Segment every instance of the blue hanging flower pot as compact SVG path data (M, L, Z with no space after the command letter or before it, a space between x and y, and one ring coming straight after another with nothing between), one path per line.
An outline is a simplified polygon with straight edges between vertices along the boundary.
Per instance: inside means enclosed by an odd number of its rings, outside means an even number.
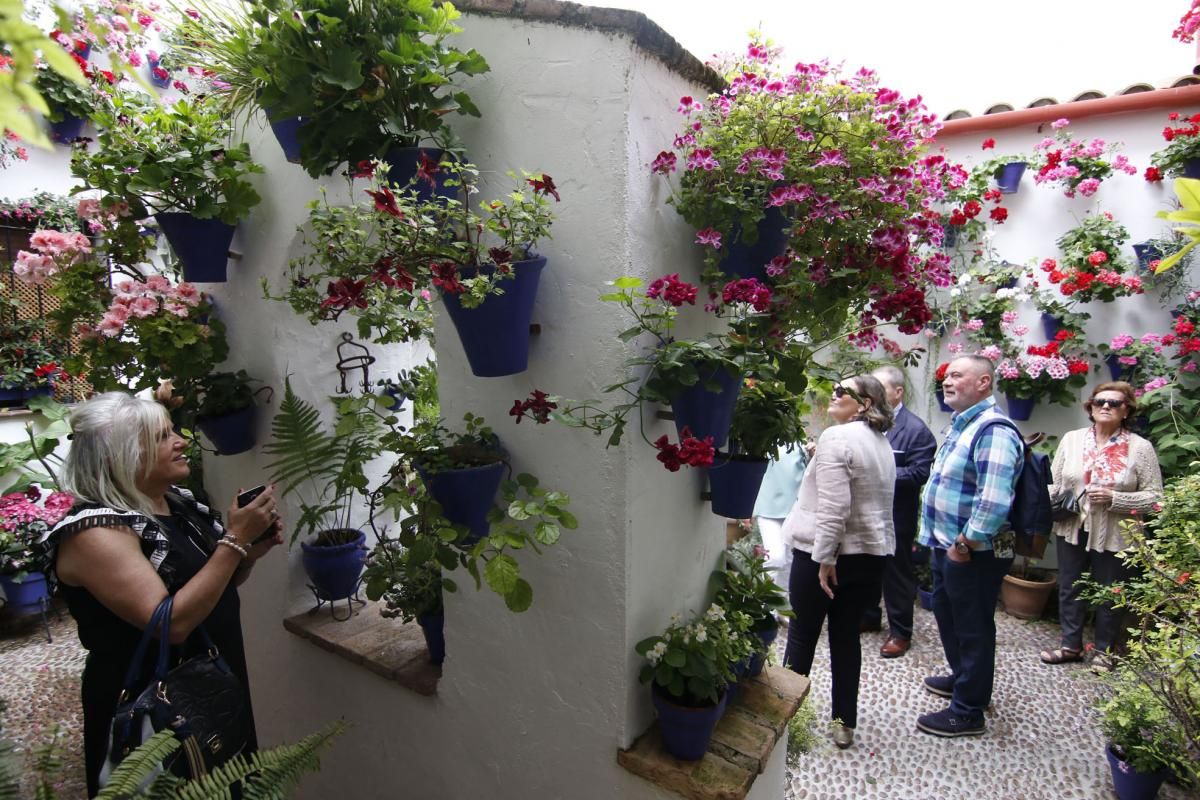
M225 282L229 250L236 228L216 218L200 219L187 212L160 212L155 214L155 219L181 263L184 280L191 282Z
M59 144L70 145L81 136L86 120L76 116L62 112L62 118L56 122L50 122L50 137L54 142Z
M1062 328L1062 322L1054 315L1047 313L1041 313L1041 321L1047 341L1053 341L1058 333Z
M734 409L742 384L742 375L728 372L720 366L701 372L698 382L681 393L671 402L677 434L682 438L684 429L688 429L693 437L700 439L711 436L715 447L721 447L726 443ZM719 384L719 391L710 391L705 385L712 382Z
M541 274L546 264L544 256L511 265L515 277L498 282L504 293L500 295L490 295L476 308L464 308L457 294L442 292L443 303L458 334L473 374L480 377L500 377L524 372L528 367L530 327ZM468 273L475 271L482 275L494 275L495 267L465 267Z
M457 197L460 186L447 186L447 182L452 176L446 170L436 166L447 158L447 151L439 148L409 147L399 147L388 150L382 159L388 166L387 180L399 191L410 189L415 190L420 202L427 202L435 198L451 199ZM421 167L424 162L432 173L428 178L420 176Z
M712 466L707 470L710 487L712 513L730 519L746 519L752 516L755 503L768 464L768 460L736 455L717 453Z
M751 244L741 240L741 229L739 225L735 226L729 238L730 242L726 247L726 255L719 265L719 270L732 279L741 278L754 278L764 282L768 280L766 269L768 263L774 258L783 254L787 246L789 236L788 221L779 207L766 208L766 213L756 226L756 241Z
M415 466L431 496L442 506L442 515L452 523L468 528L468 535L457 543L462 546L471 546L489 533L490 526L487 516L492 509L503 475L505 464L499 457L497 461L479 466L459 469L448 469L432 473L419 463Z
M257 414L256 406L252 405L226 414L211 416L197 416L196 425L214 445L220 455L231 455L241 453L252 449L256 443L255 428Z
M1006 401L1008 416L1012 419L1018 421L1025 421L1029 420L1036 402L1036 398L1019 398L1006 394Z
M1008 194L1017 193L1019 188L1020 181L1025 171L1027 166L1026 162L1011 162L1000 167L995 174L997 186L1001 193Z

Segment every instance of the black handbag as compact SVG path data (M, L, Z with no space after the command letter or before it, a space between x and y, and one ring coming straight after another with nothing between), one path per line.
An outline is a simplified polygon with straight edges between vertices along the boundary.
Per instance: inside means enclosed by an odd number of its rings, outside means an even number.
M1081 512L1080 503L1085 492L1080 492L1080 494L1075 496L1068 493L1055 495L1051 501L1051 516L1054 521L1061 521L1069 519L1076 519Z
M248 711L242 684L223 659L202 626L195 629L206 651L186 659L169 670L170 626L173 597L168 595L155 610L131 661L112 722L106 762L101 772L100 783L104 786L113 769L141 743L163 729L172 729L183 745L164 761L161 768L184 778L199 778L242 751L247 741ZM141 668L150 642L158 637L158 656L152 678L144 684Z

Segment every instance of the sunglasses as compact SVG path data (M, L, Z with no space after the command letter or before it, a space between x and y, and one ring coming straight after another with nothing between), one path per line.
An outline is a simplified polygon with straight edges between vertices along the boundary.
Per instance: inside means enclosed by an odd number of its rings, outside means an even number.
M1126 405L1126 401L1122 399L1097 398L1090 401L1093 407L1118 409Z
M833 390L833 396L838 399L848 395L849 396L856 401L861 402L861 398L859 394L849 387L841 385L836 385Z

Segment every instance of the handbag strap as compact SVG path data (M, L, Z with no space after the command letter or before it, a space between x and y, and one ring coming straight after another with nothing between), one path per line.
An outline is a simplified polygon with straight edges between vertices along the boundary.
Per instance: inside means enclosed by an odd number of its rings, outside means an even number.
M159 660L165 665L167 659L163 648L169 649L169 622L174 596L168 595L160 603L153 613L134 652L123 683L123 694L139 689L143 660L153 637L160 632Z

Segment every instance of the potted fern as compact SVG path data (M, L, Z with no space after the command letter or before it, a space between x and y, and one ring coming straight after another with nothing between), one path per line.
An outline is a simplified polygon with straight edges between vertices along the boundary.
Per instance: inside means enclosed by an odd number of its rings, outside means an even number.
M316 408L297 396L291 387L290 377L285 379L285 397L272 424L272 440L263 451L276 459L268 466L272 481L281 488L284 497L305 491L306 497L299 500L301 514L293 530L291 543L302 535L311 535L313 539L301 543L304 567L320 599L331 601L347 598L356 592L365 561L365 533L353 524L356 500L369 500L369 484L365 471L368 464L381 453L380 440L381 429L367 416L353 417L360 424L340 427L331 432L325 429Z

